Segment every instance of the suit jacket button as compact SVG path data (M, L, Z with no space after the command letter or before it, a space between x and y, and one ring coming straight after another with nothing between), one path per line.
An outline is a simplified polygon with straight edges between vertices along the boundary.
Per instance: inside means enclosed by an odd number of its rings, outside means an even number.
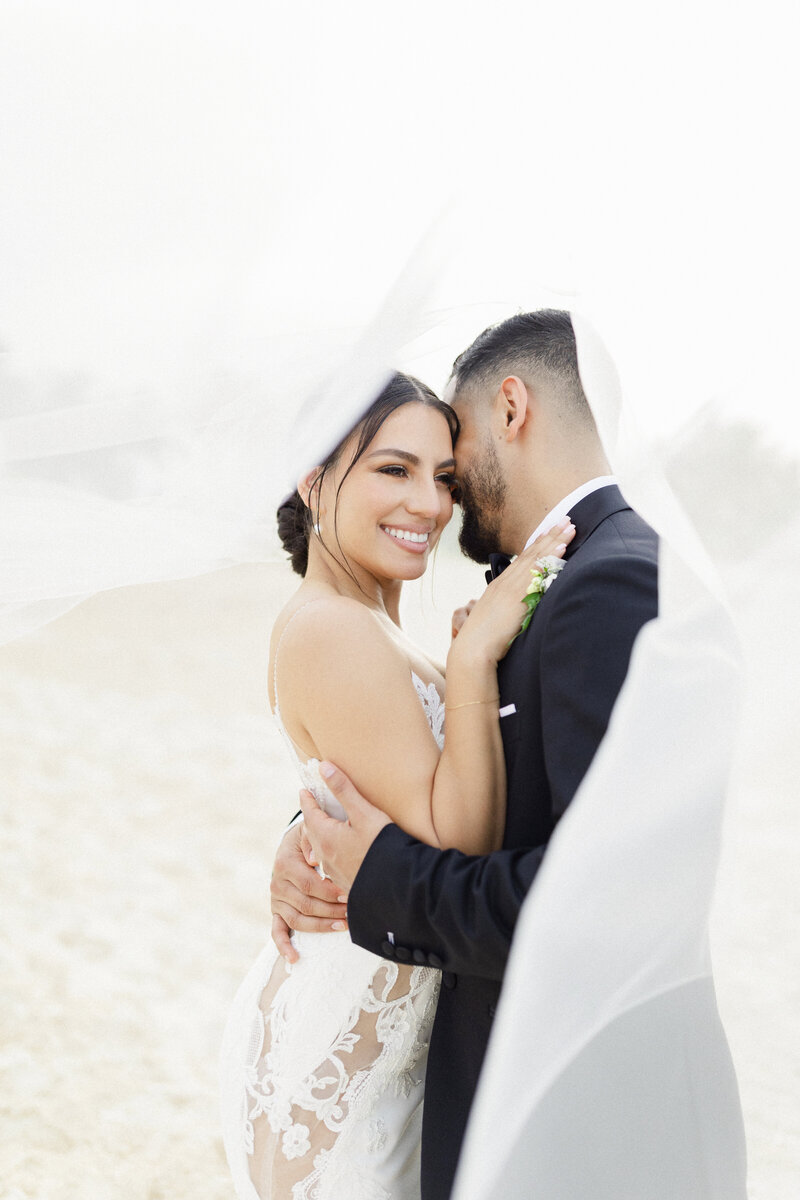
M456 976L452 972L444 971L442 978L443 986L450 991L456 987Z
M401 962L408 962L411 958L411 951L407 948L403 946L396 946L395 951L397 960Z
M419 949L415 949L413 952L413 959L415 963L422 965L426 964L428 960L426 955L423 951Z
M430 966L440 970L443 968L443 961L436 953L429 953L427 960Z
M395 958L395 946L390 941L384 940L381 944L381 951L384 956L391 958Z
M490 1004L487 1010L489 1018L493 1019L496 1013L496 1004Z

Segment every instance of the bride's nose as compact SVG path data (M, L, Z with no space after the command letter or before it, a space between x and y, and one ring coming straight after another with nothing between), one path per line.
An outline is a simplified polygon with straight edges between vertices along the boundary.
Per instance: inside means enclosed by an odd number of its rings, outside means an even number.
M428 519L436 519L440 514L445 493L443 488L433 479L416 479L406 499L406 507L409 512Z

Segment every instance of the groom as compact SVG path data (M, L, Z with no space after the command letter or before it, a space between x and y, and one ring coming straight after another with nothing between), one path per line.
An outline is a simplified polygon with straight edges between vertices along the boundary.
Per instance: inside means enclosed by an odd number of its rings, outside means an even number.
M287 836L277 858L272 890L277 940L286 949L287 928L326 929L342 912L335 907L336 891L348 891L347 914L353 942L394 961L431 965L442 971L442 986L428 1059L422 1146L423 1200L445 1200L450 1194L464 1132L494 1016L516 921L557 823L569 805L600 744L627 671L633 644L642 626L657 615L657 535L626 505L609 468L579 377L574 332L567 312L547 310L513 317L486 331L456 360L445 397L460 416L461 432L455 451L463 504L462 550L477 562L492 562L492 571L569 513L577 531L565 554L566 566L543 597L527 632L516 640L498 669L500 718L507 773L507 822L502 850L474 858L453 850L440 851L413 839L358 793L342 773L334 769L326 781L348 810L348 823L330 820L304 792L303 803L307 833L335 888L312 873L298 851L298 834Z

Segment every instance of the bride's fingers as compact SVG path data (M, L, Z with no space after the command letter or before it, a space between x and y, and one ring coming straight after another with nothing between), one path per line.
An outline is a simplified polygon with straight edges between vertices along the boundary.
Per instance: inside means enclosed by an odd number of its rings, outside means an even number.
M562 558L569 543L575 536L575 527L565 518L565 523L561 523L552 530L536 539L531 545L522 551L496 581L501 586L495 590L499 598L501 592L516 597L521 603L530 581L530 572L541 559L548 557ZM494 583L491 588L487 589L490 594L496 588Z
M560 557L575 535L575 528L569 517L565 517L554 525L551 529L537 538L520 557L534 558L552 555Z

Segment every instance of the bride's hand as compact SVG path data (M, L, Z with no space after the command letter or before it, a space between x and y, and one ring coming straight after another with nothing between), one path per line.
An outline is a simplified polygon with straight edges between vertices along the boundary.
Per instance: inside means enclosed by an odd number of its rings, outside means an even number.
M525 550L496 578L477 602L472 602L459 629L455 631L455 619L463 610L454 615L454 634L459 633L454 645L460 654L470 654L479 658L486 656L495 662L500 661L507 651L509 644L519 631L526 612L524 598L530 588L531 572L539 559L546 557L562 558L568 545L575 536L575 529L568 516L540 536Z

